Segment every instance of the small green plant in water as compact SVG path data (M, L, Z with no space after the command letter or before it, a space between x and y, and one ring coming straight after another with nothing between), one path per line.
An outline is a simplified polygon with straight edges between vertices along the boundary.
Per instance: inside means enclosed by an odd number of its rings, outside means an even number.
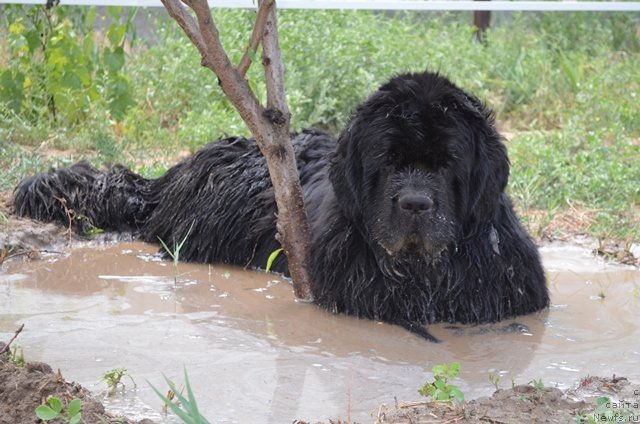
M99 383L104 381L107 385L107 394L110 396L114 394L117 389L118 385L121 385L124 390L125 385L121 381L124 376L127 376L132 382L134 387L137 386L134 380L125 368L115 368L108 371L103 374L98 382Z
M418 389L419 394L435 401L446 402L453 402L454 400L460 403L464 401L464 395L460 389L455 385L449 383L449 381L453 379L459 374L460 368L459 362L452 362L450 365L446 364L437 365L433 366L432 371L435 380L431 382L426 382L423 386Z
M79 225L82 230L82 235L89 237L93 237L99 234L104 233L104 229L95 226L88 217L82 215L78 215L73 218Z
M196 400L189 382L187 373L185 368L184 373L185 386L187 393L186 399L176 388L175 384L163 374L163 376L170 389L170 391L177 399L177 401L173 401L163 394L151 384L149 384L154 392L162 399L166 406L168 408L179 418L186 424L209 424L208 420L200 414L197 405Z
M604 301L606 299L607 295L607 287L604 286L602 282L599 281L598 284L600 289L597 295L597 296L600 301Z
M8 357L9 361L18 367L24 367L25 363L25 359L24 355L23 350L22 348L14 344L13 346L12 344L10 351L6 353L8 353Z
M545 387L544 383L542 379L533 379L528 383L538 392L540 392L545 391Z
M82 401L77 398L72 399L66 406L63 412L63 405L60 399L54 396L49 396L46 401L46 404L41 405L36 408L35 413L38 418L44 421L59 420L66 424L78 424L81 420L81 415Z
M176 245L174 240L174 250L170 249L164 241L158 236L158 239L167 253L172 259L174 270L174 283L177 283L178 271L178 267L180 252L190 233L194 225L195 221L193 221L187 233L183 239L180 243Z
M269 273L273 264L275 260L278 256L283 250L282 248L279 248L275 250L269 255L265 269L265 273Z
M499 383L501 379L500 376L493 373L489 373L489 380L494 386L497 392L499 389Z

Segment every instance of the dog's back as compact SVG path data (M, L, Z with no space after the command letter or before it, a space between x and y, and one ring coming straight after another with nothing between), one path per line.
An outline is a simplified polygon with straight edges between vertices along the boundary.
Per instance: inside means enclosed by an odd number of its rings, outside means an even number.
M181 260L210 263L223 263L254 267L265 267L268 256L280 246L276 239L276 204L265 160L253 140L236 136L211 143L174 166L158 179L147 179L118 164L101 171L86 162L80 162L68 168L51 170L25 179L15 188L13 203L16 214L48 222L56 222L65 226L72 225L82 234L95 227L109 231L130 231L145 241L157 243L161 240L169 246L174 246L186 239L180 254ZM317 130L306 130L292 137L305 198L316 205L318 195L328 183L326 173L320 169L326 167L329 154L335 147L335 139ZM271 269L278 272L287 272L286 255L280 255Z

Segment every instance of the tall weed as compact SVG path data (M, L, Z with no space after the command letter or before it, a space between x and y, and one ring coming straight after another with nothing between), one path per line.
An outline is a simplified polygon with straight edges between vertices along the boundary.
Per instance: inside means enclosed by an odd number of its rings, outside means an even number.
M6 6L2 9L8 30L7 36L8 62L5 69L0 70L0 101L11 111L33 121L48 120L54 125L66 126L90 119L90 115L106 110L108 114L100 117L121 120L129 107L134 104L129 80L122 71L125 60L125 43L136 9L130 9L125 23L119 23L123 8L110 7L106 9L112 21L104 33L104 39L99 41L92 31L97 16L95 8L73 8L61 7L52 2L44 6Z

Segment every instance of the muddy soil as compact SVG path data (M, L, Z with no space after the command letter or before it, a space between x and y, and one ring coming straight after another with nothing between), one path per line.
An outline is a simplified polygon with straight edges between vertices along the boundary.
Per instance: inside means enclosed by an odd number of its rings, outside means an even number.
M23 424L39 422L34 412L37 407L45 402L50 395L59 399L65 405L75 398L81 399L82 403L81 414L83 423L111 423L132 424L137 423L121 417L116 417L106 412L102 403L92 397L90 392L77 383L66 381L59 369L55 373L50 365L41 362L13 363L10 359L9 353L0 355L0 424ZM5 347L6 343L0 342L0 352ZM53 420L52 423L57 424L64 421L60 420ZM138 422L139 424L152 423L146 420Z
M448 404L426 403L400 403L393 408L381 407L377 423L384 424L445 423L547 423L560 424L580 422L598 422L602 421L623 422L640 422L640 385L631 383L625 378L614 376L610 378L584 377L577 388L563 391L556 388L538 387L531 385L521 385L506 389L499 389L492 396L478 398L462 405L452 406ZM610 399L598 408L597 403L598 396Z

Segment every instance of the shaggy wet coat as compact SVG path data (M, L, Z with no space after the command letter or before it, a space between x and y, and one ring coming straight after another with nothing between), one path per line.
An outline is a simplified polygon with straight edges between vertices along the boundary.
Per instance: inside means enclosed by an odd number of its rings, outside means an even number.
M435 73L401 74L386 83L359 106L337 140L322 132L308 129L292 137L312 231L311 266L314 301L331 311L398 324L429 338L422 325L437 322L484 323L545 309L550 304L544 274L535 246L519 222L505 192L509 171L507 154L490 112L475 98ZM253 140L229 138L211 143L167 171L164 176L150 181L118 165L102 172L83 162L66 169L54 170L25 179L14 191L14 208L19 215L68 225L71 210L80 229L91 225L108 230L132 231L145 241L175 243L187 239L181 251L181 260L265 267L269 254L280 246L276 240L276 206L265 162ZM281 254L272 269L287 274L286 258Z

